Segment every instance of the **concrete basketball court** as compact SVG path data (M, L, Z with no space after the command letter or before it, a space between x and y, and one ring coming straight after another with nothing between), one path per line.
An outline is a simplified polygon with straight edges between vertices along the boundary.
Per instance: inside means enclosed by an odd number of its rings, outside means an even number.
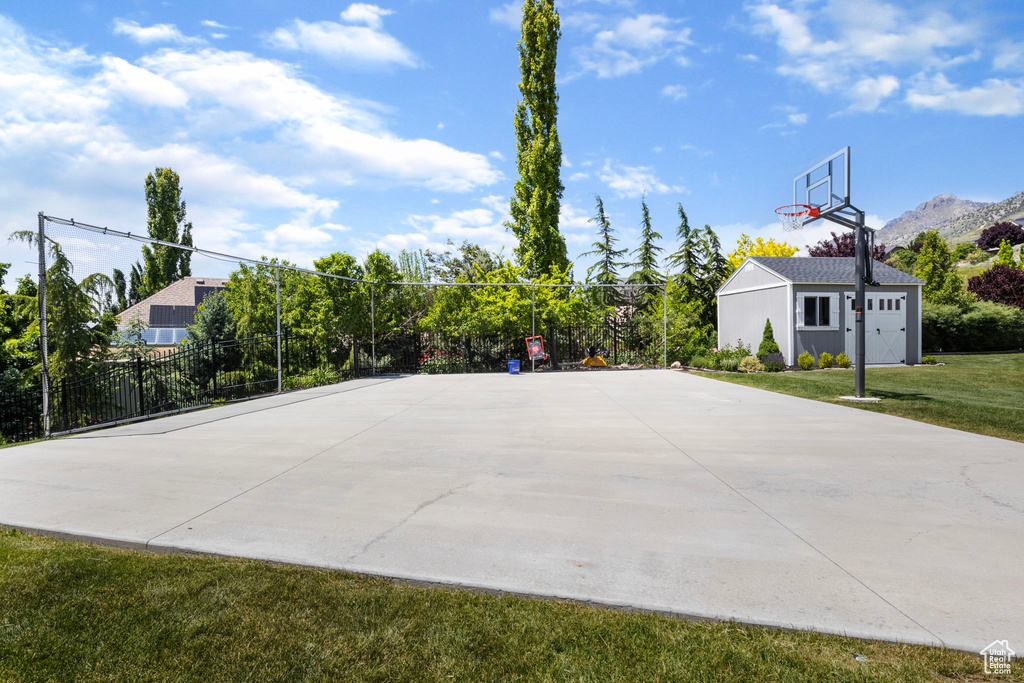
M1024 648L1024 445L844 407L794 398L670 371L652 370L525 375L456 375L366 379L0 451L0 524L142 548L224 554L343 569L400 578L667 611L687 615L941 645L977 652L997 638Z

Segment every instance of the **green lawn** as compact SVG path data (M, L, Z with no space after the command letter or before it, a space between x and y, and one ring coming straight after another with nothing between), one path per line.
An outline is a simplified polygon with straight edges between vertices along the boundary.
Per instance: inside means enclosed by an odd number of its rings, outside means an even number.
M985 680L979 658L956 651L717 623L688 622L655 615L592 608L576 604L407 586L346 573L219 558L153 555L0 531L0 681L507 681L511 680L838 681ZM1017 669L1012 680L1024 680Z
M884 399L878 404L856 404L837 400L840 395L851 395L854 391L854 370L822 370L770 374L698 373L704 376L796 396L842 404L967 431L1024 442L1024 354L945 355L937 357L945 366L922 367L868 368L866 372L866 394Z

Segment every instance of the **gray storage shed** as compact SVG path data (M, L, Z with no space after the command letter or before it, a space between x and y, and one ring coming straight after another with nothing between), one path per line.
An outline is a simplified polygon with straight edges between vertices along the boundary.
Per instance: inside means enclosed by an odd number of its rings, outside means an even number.
M845 351L852 361L855 357L854 314L854 286L855 260L851 257L748 257L718 290L718 344L736 345L739 338L756 352L761 339L766 318L771 320L775 337L788 365L794 365L798 356L806 350L818 357L824 350L834 355ZM880 286L866 288L865 315L866 328L866 364L916 364L921 359L921 301L923 281L885 264L875 261L872 274Z

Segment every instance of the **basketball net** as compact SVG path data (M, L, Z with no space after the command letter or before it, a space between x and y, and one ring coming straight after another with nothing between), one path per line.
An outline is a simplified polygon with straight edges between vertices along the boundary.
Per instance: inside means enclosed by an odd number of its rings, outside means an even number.
M793 231L800 230L809 218L819 216L819 209L808 205L800 204L781 206L776 209L776 213L785 231Z

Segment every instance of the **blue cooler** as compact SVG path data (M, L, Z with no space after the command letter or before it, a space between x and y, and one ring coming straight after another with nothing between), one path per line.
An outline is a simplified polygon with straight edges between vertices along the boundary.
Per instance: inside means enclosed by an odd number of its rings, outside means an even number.
M520 374L520 360L508 360L508 371L510 375L516 375Z

